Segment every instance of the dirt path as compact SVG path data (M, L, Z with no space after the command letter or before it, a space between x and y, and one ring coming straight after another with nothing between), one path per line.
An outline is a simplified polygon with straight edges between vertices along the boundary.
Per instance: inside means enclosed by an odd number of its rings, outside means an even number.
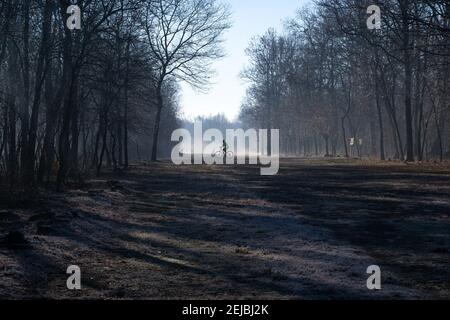
M91 182L89 188L72 191L66 196L51 195L50 199L29 208L3 210L0 217L0 230L4 231L16 227L23 229L30 244L21 249L0 246L0 297L15 298L28 297L62 298L148 298L152 299L191 298L235 299L240 298L450 298L450 195L449 170L427 166L426 173L416 173L417 168L400 165L371 165L334 161L305 161L297 159L283 161L279 176L261 178L258 168L245 166L175 166L163 163L133 168L129 173ZM66 267L73 264L81 266L83 290L75 292L66 289ZM376 292L366 289L366 268L373 264L380 265L382 272L382 290Z

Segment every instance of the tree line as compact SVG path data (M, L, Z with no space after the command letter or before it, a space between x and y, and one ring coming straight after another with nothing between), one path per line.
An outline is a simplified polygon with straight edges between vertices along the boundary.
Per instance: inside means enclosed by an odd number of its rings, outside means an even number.
M229 27L229 9L215 0L80 0L75 3L67 0L0 0L0 184L11 189L27 189L45 185L54 185L61 191L68 182L81 181L91 173L99 174L105 166L120 170L126 169L132 160L148 158L156 160L158 156L169 152L166 147L171 131L179 125L177 117L179 81L185 81L195 86L203 86L209 79L211 61L222 56L221 43L223 34ZM80 8L80 29L69 28L76 18L68 7L75 4Z
M313 156L366 156L409 161L442 160L450 154L450 5L449 1L431 0L382 0L378 1L344 0L317 0L313 5L299 10L295 17L287 21L281 34L272 28L262 35L253 39L247 50L249 64L242 73L242 77L249 82L246 98L241 108L240 119L249 126L280 128L281 150L286 154ZM366 9L374 3L380 8L381 29L369 28L367 24L371 12Z

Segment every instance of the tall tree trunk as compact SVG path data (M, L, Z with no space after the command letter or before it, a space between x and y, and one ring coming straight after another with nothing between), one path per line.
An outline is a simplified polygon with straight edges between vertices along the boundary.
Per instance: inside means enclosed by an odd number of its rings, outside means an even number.
M385 160L385 156L384 135L384 131L383 118L381 110L381 105L379 88L378 79L375 79L375 84L376 104L378 118L379 130L379 140L380 156L380 160Z
M162 82L160 82L156 89L157 101L157 113L156 113L154 129L153 134L153 143L152 148L151 161L156 161L157 159L158 143L160 124L161 118L161 114L163 106L162 84Z
M107 134L108 130L107 126L108 122L108 115L106 109L103 116L103 118L104 116L102 130L103 128L102 137L102 146L99 159L97 165L97 175L98 177L101 173L101 169L103 162L103 158L105 154L107 146Z
M341 121L341 125L343 136L343 146L344 144L345 157L347 158L349 157L347 145L347 142L345 126L345 118L347 117L342 117Z
M326 157L330 156L329 151L329 136L328 134L324 134L323 137L325 141L325 155Z
M21 164L21 169L25 165L27 157L28 142L29 124L29 115L30 93L30 60L29 49L30 27L30 1L23 1L23 23L24 23L22 35L23 44L22 61L23 92L22 97L23 101L22 102L20 115L21 125L21 138L20 142L21 154L20 160Z
M73 101L75 78L73 67L72 54L72 32L66 28L65 21L61 21L64 25L63 56L63 75L62 84L65 88L63 97L62 120L61 131L59 137L58 147L59 167L57 175L57 189L61 190L65 181L67 173L69 169L69 156L70 146L69 141L72 110L71 110ZM67 8L68 1L60 1L60 8L61 16L64 17L66 13L65 12Z
M403 60L405 76L404 83L404 87L405 95L404 99L405 103L405 110L406 144L406 161L414 161L413 138L412 113L412 73L411 48L412 42L411 44L409 25L409 14L410 0L400 0L401 13L402 19L403 54Z
M42 24L42 36L37 63L37 68L35 78L35 83L34 96L31 114L28 143L26 147L26 155L24 173L25 183L28 185L33 185L35 180L34 175L35 158L36 158L35 152L37 135L38 119L41 101L42 88L45 78L48 56L50 54L49 45L49 41L51 29L52 17L52 8L53 0L46 0L44 8L44 18Z
M79 92L79 83L78 78L75 78L74 91L72 96L73 100L71 103L71 135L70 155L69 162L70 174L75 177L79 177L79 162L78 158L79 140L79 115L80 111Z
M7 99L8 113L8 157L7 161L9 185L11 190L14 187L18 174L17 140L16 142L17 132L17 120L18 116L17 107L17 95L20 90L19 79L19 71L20 73L18 57L19 57L17 46L9 43L8 48L9 55L8 56L8 91Z
M15 97L12 93L7 101L8 105L8 133L9 137L8 142L9 147L8 150L8 167L9 183L11 189L16 181L17 167L16 144L16 124L17 118L15 101Z
M314 142L315 156L317 157L319 155L318 144L317 138L317 134L314 133Z
M122 134L122 124L119 122L117 125L117 135L118 153L118 163L121 168L123 165L123 146L122 141L123 143Z
M125 90L124 95L124 133L123 137L124 155L124 168L128 170L129 164L129 150L128 146L129 142L128 131L128 92L129 78L130 50L130 41L127 42L126 53L126 71L124 89Z
M56 123L58 119L59 111L63 97L65 88L63 82L59 87L56 94L53 95L52 71L50 66L47 66L49 70L45 82L45 102L46 100L45 127L44 140L39 163L38 178L38 182L42 183L45 177L49 180L53 163L54 163L55 137Z

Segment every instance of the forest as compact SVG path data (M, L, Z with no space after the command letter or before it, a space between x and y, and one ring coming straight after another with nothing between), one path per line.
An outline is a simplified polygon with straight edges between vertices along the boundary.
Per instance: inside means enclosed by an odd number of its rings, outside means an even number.
M448 1L376 1L380 8L382 28L378 30L366 28L366 10L372 2L349 0L316 1L314 8L307 8L298 12L296 17L287 21L285 28L281 33L273 29L254 39L247 50L251 62L241 75L251 83L241 114L241 119L251 126L289 128L282 133L280 143L282 151L288 155L317 156L369 157L383 160L394 159L404 161L442 161L449 156L450 149L449 132L450 58L449 20L450 10ZM353 146L349 145L350 138L356 139Z
M407 300L450 299L450 23L450 1L444 0L298 0L297 10L291 10L289 0L0 0L0 300L44 299L129 300L267 300ZM210 115L186 108L185 87L206 95L213 83L228 98L242 96L242 103L236 104L236 118L229 117L229 110ZM241 151L223 134L205 161L203 145L177 149L181 162L173 160L178 129L205 143L212 141L195 129L198 122L205 131L241 133ZM221 76L237 65L236 86L232 86ZM246 33L233 25L247 26L253 35L244 45L235 46ZM221 306L191 304L187 310L219 310ZM288 11L276 26L266 17ZM262 173L269 163L276 168L271 175ZM252 25L265 26L259 34ZM174 307L163 312L182 312ZM215 70L223 60L222 73Z
M67 28L69 1L3 1L1 2L0 93L1 122L0 127L1 184L11 189L53 184L60 190L68 180L79 181L86 176L100 173L103 167L126 169L131 159L155 159L170 153L170 133L182 123L179 116L178 83L182 80L200 88L210 77L209 64L223 55L220 46L222 34L230 27L227 7L207 0L186 1L141 1L137 0L81 1L82 25L81 30ZM289 128L281 133L281 150L284 155L363 157L409 161L442 161L449 156L449 55L449 4L445 1L380 1L383 29L366 28L368 1L334 0L317 2L312 6L299 10L295 17L286 21L284 30L269 29L264 35L255 37L247 49L250 62L241 74L250 85L238 119L247 127L270 128Z
M1 183L11 190L53 184L61 191L67 181L82 181L86 175L99 174L104 166L116 169L127 169L131 159L154 159L170 151L170 133L178 126L177 111L177 80L187 81L194 86L201 86L209 77L208 63L221 56L220 45L222 32L229 27L227 7L214 1L198 0L192 1L93 0L79 1L81 16L80 30L66 27L71 22L70 1L31 1L1 0L0 8L1 45L0 49L1 171Z

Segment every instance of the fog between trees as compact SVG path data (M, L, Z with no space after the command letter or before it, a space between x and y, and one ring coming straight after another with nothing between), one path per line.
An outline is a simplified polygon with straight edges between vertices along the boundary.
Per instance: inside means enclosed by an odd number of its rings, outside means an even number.
M131 161L148 158L155 160L158 154L167 153L170 132L178 127L177 81L185 81L195 86L201 86L208 80L210 63L221 56L220 45L223 33L229 26L229 8L214 0L89 0L77 1L81 14L81 30L70 30L67 26L69 15L66 10L72 3L67 0L1 0L0 5L0 149L2 182L11 189L53 183L60 189L69 181L80 181L90 173L100 173L104 166L125 170Z
M66 10L72 3L67 0L0 0L0 183L10 190L48 185L62 189L70 181L81 182L87 177L101 173L104 167L125 170L131 162L169 156L172 145L170 134L177 128L190 125L179 119L179 82L186 82L198 88L204 87L210 80L212 63L224 55L221 47L225 32L230 26L230 9L217 0L84 0L78 2L82 15L81 30L70 30L66 25L69 15ZM283 155L322 156L361 156L384 159L442 161L449 153L450 4L446 1L410 0L376 1L381 10L381 30L369 30L366 25L368 1L352 0L318 0L287 21L283 30L269 30L253 39L247 50L250 61L241 74L250 85L237 123L244 128L280 128L280 148ZM209 121L237 127L219 116Z
M450 5L448 1L406 0L377 1L381 14L381 30L369 30L365 23L370 15L365 11L374 1L346 0L318 0L314 5L299 11L294 18L287 21L282 31L270 30L254 39L247 50L251 64L243 71L243 78L249 81L250 85L240 117L248 126L281 128L281 152L290 155L321 156L368 156L381 159L418 160L443 160L450 152L449 138L450 16ZM352 137L355 144L349 145Z

